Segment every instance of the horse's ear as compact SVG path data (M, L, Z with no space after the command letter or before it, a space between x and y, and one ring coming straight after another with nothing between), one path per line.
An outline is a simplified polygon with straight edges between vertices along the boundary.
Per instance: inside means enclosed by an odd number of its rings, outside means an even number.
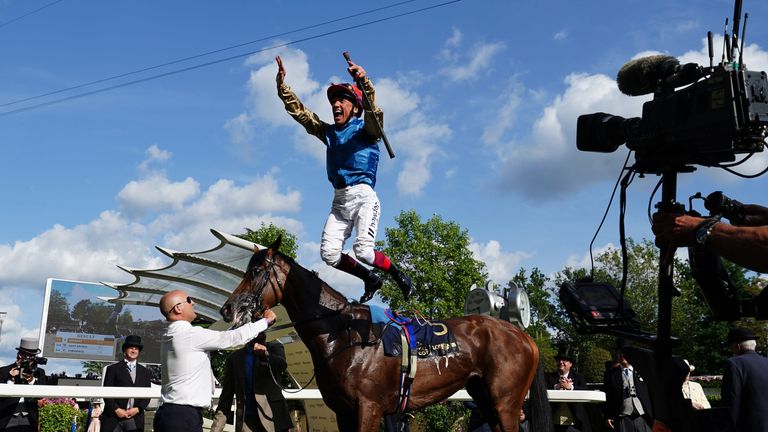
M278 252L281 245L282 239L282 234L280 234L277 238L269 247L269 248L273 253Z
M254 253L260 252L259 251L260 249L258 245L256 244L254 244L253 250L254 248Z

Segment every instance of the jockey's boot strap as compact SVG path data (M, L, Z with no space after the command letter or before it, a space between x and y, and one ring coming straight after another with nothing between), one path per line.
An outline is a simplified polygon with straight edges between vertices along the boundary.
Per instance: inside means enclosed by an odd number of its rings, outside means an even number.
M389 274L391 275L403 294L404 300L408 300L411 294L413 289L413 285L410 277L397 268L393 263L388 271Z

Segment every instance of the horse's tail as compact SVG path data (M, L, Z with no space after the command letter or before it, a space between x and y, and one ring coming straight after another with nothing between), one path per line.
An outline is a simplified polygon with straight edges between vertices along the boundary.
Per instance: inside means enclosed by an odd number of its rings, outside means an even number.
M526 412L527 417L531 427L531 432L550 432L553 430L552 415L551 409L549 404L542 362L539 358L537 370L532 384L530 390L530 395Z

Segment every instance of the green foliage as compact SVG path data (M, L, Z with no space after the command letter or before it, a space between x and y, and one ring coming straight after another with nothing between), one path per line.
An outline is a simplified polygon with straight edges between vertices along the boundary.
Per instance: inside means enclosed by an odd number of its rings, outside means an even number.
M415 287L415 293L407 303L403 301L400 291L390 278L386 278L385 285L380 292L383 300L395 309L415 309L435 318L443 318L463 315L463 305L470 287L474 284L484 284L487 277L485 269L485 264L475 259L469 247L470 239L467 231L454 222L446 221L436 214L423 223L415 210L401 212L395 219L399 227L386 229L386 246L382 251L398 266L411 277Z
M76 418L78 432L84 431L87 418L87 412L80 410L69 404L63 403L53 403L42 406L39 410L40 428L39 432L62 432L71 430L72 421Z
M256 231L246 227L246 233L237 235L236 236L241 238L263 246L268 246L282 235L281 246L279 250L284 254L294 259L297 257L298 247L298 241L296 236L285 229L275 226L272 222L268 225L262 222L260 226Z
M542 334L532 335L533 338L539 350L540 361L541 361L545 371L551 371L556 370L556 363L553 357L557 354L557 350L551 338L547 333Z
M111 363L110 362L90 361L82 361L81 364L82 368L82 372L85 374L92 373L96 375L101 376L104 367Z
M586 381L594 383L603 381L603 377L605 370L605 362L611 360L611 353L609 350L602 347L591 345L587 345L580 354L579 361L580 366L578 369L580 373L584 375Z
M232 351L215 351L211 352L210 359L211 365L215 378L220 382L224 382L225 372L225 366L226 360L229 355Z
M566 268L548 280L535 269L528 275L523 268L513 279L515 283L526 288L531 301L532 323L528 330L542 347L543 331L554 334L553 344L560 347L568 345L578 353L575 367L590 381L600 381L602 377L603 363L610 358L610 354L615 344L615 338L603 335L583 334L574 328L556 293L563 281L580 279L588 276L587 270ZM682 295L673 298L672 325L672 334L681 339L681 343L674 353L687 359L697 366L697 374L721 374L724 361L731 354L722 346L728 327L727 323L713 320L709 307L690 271L687 261L679 259L676 255L674 259L674 283ZM658 250L651 240L635 241L628 237L627 242L628 265L627 284L624 296L636 313L636 317L641 329L653 333L657 328L659 255ZM621 250L612 249L595 256L594 280L610 282L617 290L621 290L622 268ZM726 262L731 278L740 289L743 297L754 296L764 286L764 281L757 275L750 276L744 269ZM751 328L761 337L768 337L768 326L746 319L733 324ZM550 371L547 357L542 355L546 369Z
M452 401L448 401L429 406L415 413L412 423L414 423L413 429L420 430L426 432L443 432L455 430L455 425L460 424L463 419L469 417L469 410L465 408L461 402Z
M71 319L68 302L60 291L54 289L51 292L49 304L49 321L52 323L69 323Z

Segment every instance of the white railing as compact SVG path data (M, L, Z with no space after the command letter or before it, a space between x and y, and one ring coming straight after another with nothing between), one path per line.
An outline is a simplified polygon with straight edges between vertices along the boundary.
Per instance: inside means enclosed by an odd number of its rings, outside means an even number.
M80 399L95 398L160 398L160 386L142 388L124 387L74 386L26 385L0 384L0 397L67 397ZM605 395L602 391L582 390L548 390L548 398L550 402L570 402L597 403L605 401ZM305 389L297 392L283 392L286 399L303 400L322 400L319 389ZM454 400L471 400L466 390L460 390L447 399ZM217 388L212 398L218 398L222 390Z

